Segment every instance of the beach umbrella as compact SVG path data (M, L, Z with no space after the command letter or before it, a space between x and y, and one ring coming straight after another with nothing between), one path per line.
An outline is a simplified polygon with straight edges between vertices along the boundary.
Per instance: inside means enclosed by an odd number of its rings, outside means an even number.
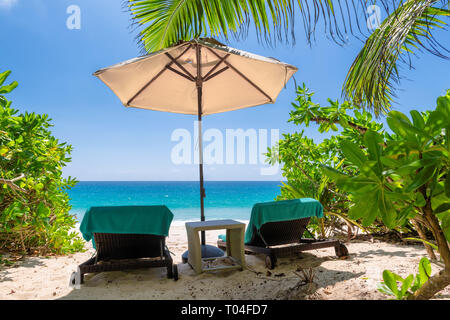
M205 194L203 172L202 135L201 125L203 116L271 103L274 103L278 95L292 75L299 69L273 58L264 57L228 47L211 38L202 38L189 41L182 41L171 47L117 64L97 71L93 74L104 82L118 97L125 107L130 107L177 113L196 115L198 119L199 143L200 208L200 220L205 221L204 208L204 200ZM208 250L214 250L205 245L205 236L204 231L201 236L202 246L202 256L215 256L214 251L208 254Z

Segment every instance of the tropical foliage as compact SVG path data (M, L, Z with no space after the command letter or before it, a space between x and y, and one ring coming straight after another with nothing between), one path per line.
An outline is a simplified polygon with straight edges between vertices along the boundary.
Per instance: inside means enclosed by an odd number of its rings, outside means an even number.
M422 49L444 58L448 51L440 46L433 34L435 30L443 29L447 24L443 19L450 17L450 1L426 1L408 0L394 10L368 38L363 48L354 61L347 75L344 86L344 90L346 98L364 107L374 110L376 114L389 112L394 96L394 89L399 84L401 77L399 70L399 61L411 67L411 57Z
M385 284L382 288L395 294L397 298L419 299L430 298L450 283L450 252L448 242L450 238L450 196L449 159L450 143L448 137L450 126L450 90L443 96L438 98L435 110L423 112L411 111L411 120L401 112L391 110L386 120L388 128L373 120L371 114L348 102L341 103L328 99L328 106L323 106L313 101L314 93L304 86L297 88L297 97L288 121L309 127L313 122L320 133L333 132L334 134L318 143L304 135L304 131L284 135L277 146L268 151L270 162L279 161L283 164L282 172L287 181L281 188L280 199L311 197L317 199L323 204L326 217L325 221L316 221L316 231L325 236L330 235L326 233L346 226L355 226L367 232L381 231L380 224L401 232L415 230L420 238L404 238L423 242L432 260L437 260L434 250L438 251L446 268L425 282L423 276L410 283L411 277L405 279L385 271ZM393 286L398 281L402 283L402 288L396 291Z
M450 162L449 154L450 148L449 134L450 126L450 89L446 95L438 98L435 110L426 112L410 111L411 120L401 112L392 111L388 114L387 121L392 134L381 134L370 129L365 133L362 146L346 139L340 142L340 148L345 158L344 164L354 168L354 173L344 173L324 164L325 173L335 182L338 187L351 195L354 204L349 211L349 217L353 219L361 219L364 226L370 225L379 217L388 228L395 228L411 221L416 227L419 234L423 235L425 230L431 231L445 268L414 293L414 298L431 298L434 294L450 284L450 250L449 246L450 234L450 178L449 174Z
M269 150L267 155L272 163L279 160L283 165L282 172L287 181L282 185L280 199L302 198L308 197L317 199L324 205L325 221L315 221L315 231L324 237L340 230L351 234L351 230L356 226L360 229L365 230L356 220L348 216L349 208L352 202L347 193L341 192L334 181L325 175L323 165L330 166L342 173L353 174L357 172L354 167L350 166L345 162L345 158L339 146L344 141L350 141L361 146L363 142L363 136L369 130L382 132L383 125L373 121L371 114L348 102L341 103L328 99L329 105L323 106L313 101L314 92L310 91L304 84L297 88L297 95L296 102L292 104L294 109L290 114L289 121L299 126L303 125L308 127L313 123L317 125L319 133L332 132L336 134L318 143L305 135L304 131L287 134L283 134L283 138L275 148ZM374 225L366 225L371 229Z
M180 41L205 36L242 39L246 37L252 24L259 39L270 44L294 42L297 29L295 25L296 9L299 13L308 44L315 37L317 27L337 43L342 44L348 42L348 36L352 35L359 39L366 38L365 44L348 73L343 89L346 97L355 103L379 113L389 110L400 78L399 67L400 62L412 67L412 56L423 49L440 57L445 57L448 52L436 39L436 31L444 28L447 24L445 20L450 16L450 0L406 0L396 1L382 0L328 1L312 0L124 0L132 16L134 23L140 30L138 39L145 52L155 51L172 45ZM377 8L385 18L375 32L368 34L366 25L373 19L373 8Z
M75 218L69 214L70 207L69 200L66 190L74 186L76 182L74 178L63 179L62 174L62 168L71 160L69 157L72 147L52 136L49 129L51 126L49 116L32 113L19 114L18 110L11 108L11 102L4 96L17 87L17 81L7 85L3 85L11 72L0 73L0 248L27 253L67 253L77 251L83 248L83 244L80 238L72 230L75 226Z

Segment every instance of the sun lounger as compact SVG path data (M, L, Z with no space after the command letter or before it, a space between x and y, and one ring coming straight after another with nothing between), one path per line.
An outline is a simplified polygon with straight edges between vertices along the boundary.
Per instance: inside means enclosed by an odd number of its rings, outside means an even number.
M277 256L291 254L303 251L311 250L329 247L334 247L337 256L348 256L348 249L339 240L313 239L315 238L301 238L306 230L311 217L323 218L323 207L317 200L306 198L300 199L260 203L254 205L251 213L251 217L245 233L245 251L249 253L261 253L266 255L265 263L270 270L276 266ZM218 247L222 248L226 247L225 238L222 234L217 243Z
M85 274L92 273L143 268L152 268L165 267L167 271L167 277L177 280L178 276L177 266L174 264L165 242L173 216L172 212L165 206L120 206L116 207L92 207L86 213L80 226L80 230L86 242L92 240L97 252L95 256L78 266L77 272L72 275L71 280L72 285L83 283Z

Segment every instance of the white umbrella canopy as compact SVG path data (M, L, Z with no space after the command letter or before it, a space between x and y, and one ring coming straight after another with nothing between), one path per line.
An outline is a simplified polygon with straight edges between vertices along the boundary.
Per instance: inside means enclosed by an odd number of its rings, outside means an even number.
M206 115L235 110L270 103L274 103L278 95L289 79L299 69L295 67L272 58L267 58L224 46L212 39L199 39L185 42L163 50L141 57L129 60L113 66L98 71L93 74L103 81L119 98L124 106L178 113L199 115L199 106L197 85L200 81L203 89L201 114ZM201 60L199 70L197 70L197 60Z
M298 69L294 66L281 62L276 59L264 57L228 47L210 38L205 38L181 42L169 48L123 62L97 71L93 74L104 82L119 98L124 106L168 112L197 115L199 122L199 165L201 221L205 221L204 210L204 200L205 194L203 176L202 132L201 130L202 116L245 108L275 102L278 95L287 82ZM205 246L205 235L202 231L202 256L214 256L218 253L210 246Z

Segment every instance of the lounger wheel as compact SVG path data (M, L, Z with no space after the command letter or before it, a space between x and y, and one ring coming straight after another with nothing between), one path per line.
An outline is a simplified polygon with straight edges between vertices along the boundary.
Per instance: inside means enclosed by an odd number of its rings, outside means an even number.
M173 280L176 281L179 279L178 272L178 270L177 265L173 265Z
M271 254L273 255L267 255L265 259L265 263L267 268L271 270L275 268L277 260L275 255Z
M350 255L349 254L347 247L343 244L340 243L339 245L335 247L335 252L338 257L342 257Z
M178 280L178 270L177 265L167 266L167 278L169 279Z

